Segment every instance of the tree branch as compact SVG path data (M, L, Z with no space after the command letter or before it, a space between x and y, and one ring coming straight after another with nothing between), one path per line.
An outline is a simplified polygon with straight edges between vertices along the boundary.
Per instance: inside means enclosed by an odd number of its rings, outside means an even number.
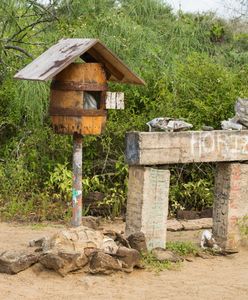
M4 46L4 49L12 49L20 52L33 59L33 56L27 52L27 51L22 48L18 46L12 45L8 45Z
M51 21L53 20L49 19L39 20L41 19L38 20L24 27L14 34L9 38L8 37L8 41L11 41L17 36L24 31L30 28L35 28L33 27L41 23L53 22Z
M28 0L30 4L37 7L42 9L45 12L53 17L57 20L58 20L57 16L53 13L55 12L50 11L50 8L53 8L53 4L52 6L51 4L46 7L45 5L41 5L43 4L36 2L38 1Z

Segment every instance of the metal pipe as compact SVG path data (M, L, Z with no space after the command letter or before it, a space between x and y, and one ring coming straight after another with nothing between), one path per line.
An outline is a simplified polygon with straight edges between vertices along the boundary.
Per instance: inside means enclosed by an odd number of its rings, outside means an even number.
M72 195L72 225L75 226L80 226L82 221L82 136L74 132L73 137L73 174Z

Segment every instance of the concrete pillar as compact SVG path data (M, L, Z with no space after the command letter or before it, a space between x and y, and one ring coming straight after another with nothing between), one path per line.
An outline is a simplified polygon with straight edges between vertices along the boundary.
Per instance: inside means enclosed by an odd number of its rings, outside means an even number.
M242 242L242 236L240 233L240 223L244 217L248 215L248 164L242 163L218 163L215 182L215 196L213 212L213 233L219 243L223 248L230 249L235 249L239 247Z
M128 196L127 204L126 227L126 235L139 231L142 231L145 235L148 248L150 250L157 247L165 248L166 244L167 214L168 216L168 201L170 178L170 171L168 170L142 166L130 166L129 169Z

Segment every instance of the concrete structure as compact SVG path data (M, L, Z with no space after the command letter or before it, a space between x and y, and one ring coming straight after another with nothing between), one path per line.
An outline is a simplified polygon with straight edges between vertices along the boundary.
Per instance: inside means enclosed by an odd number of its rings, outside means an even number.
M156 247L164 247L166 240L166 229L168 206L169 182L169 171L154 168L154 165L161 165L168 169L170 164L181 163L206 162L218 162L215 186L215 194L213 224L213 231L215 236L224 248L236 248L240 246L241 238L239 231L239 223L242 218L248 214L248 164L236 161L248 161L248 131L218 131L200 132L189 131L187 132L132 132L127 134L126 139L126 161L130 165L129 172L129 189L127 207L126 234L136 231L143 231L146 237L149 249Z
M219 163L217 166L215 185L215 197L213 213L213 233L220 245L224 248L229 248L233 249L239 247L243 237L240 234L239 221L241 221L244 216L248 216L248 164L240 163Z
M126 160L129 165L159 165L181 163L206 162L245 161L243 160L248 160L248 135L247 131L202 131L172 132L131 132L126 134Z
M168 197L169 191L170 171L166 170L142 166L136 167L131 166L129 169L129 176L128 203L126 219L126 234L129 235L138 231L142 231L145 235L148 249L152 249L158 247L164 248L166 243L166 229L168 209Z

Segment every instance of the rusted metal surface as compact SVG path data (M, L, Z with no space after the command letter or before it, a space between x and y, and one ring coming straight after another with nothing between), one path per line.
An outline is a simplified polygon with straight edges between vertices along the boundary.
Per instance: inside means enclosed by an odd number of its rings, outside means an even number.
M123 83L140 84L145 84L145 82L134 73L113 53L103 44L98 39L63 39L51 47L32 62L16 74L13 78L19 79L43 81L49 80L54 77L79 57L81 57L87 61L88 59L101 63L104 67L109 75L109 80Z
M74 134L73 137L73 174L72 195L72 225L75 226L80 226L82 221L82 136L78 134Z
M108 85L106 84L88 83L83 83L70 81L66 82L58 81L52 81L51 85L51 89L60 90L66 90L85 91L104 91L108 90Z
M53 107L49 109L49 114L55 116L71 116L75 117L88 116L107 116L107 112L104 110L87 110L80 108L65 108L57 107L55 108Z
M71 134L76 133L84 135L97 135L102 133L106 120L106 115L104 99L106 92L101 90L87 91L82 91L78 89L71 89L78 85L86 86L89 85L97 86L102 88L107 86L106 74L101 64L97 63L78 64L72 63L55 77L55 82L59 82L60 87L62 87L64 83L73 82L73 86L68 89L54 89L54 85L52 82L51 99L49 111L52 119L52 125L55 132L62 134ZM86 102L90 98L96 106L91 106Z
M102 133L104 129L106 122L106 116L84 116L80 118L79 117L57 116L52 116L52 126L55 132L61 134L72 134L77 133L83 135L98 135Z

